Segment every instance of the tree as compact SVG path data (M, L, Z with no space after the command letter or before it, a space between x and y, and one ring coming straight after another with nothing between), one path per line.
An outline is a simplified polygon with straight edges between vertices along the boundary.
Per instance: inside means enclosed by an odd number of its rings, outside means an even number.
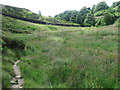
M75 11L72 11L70 19L71 22L75 22L76 24L76 19L78 11L74 10Z
M64 14L64 20L69 21L70 21L71 13L70 11L65 11Z
M87 26L94 26L95 24L95 19L93 14L89 13L88 13L84 21L84 25Z
M96 26L100 26L98 25L103 26L109 25L114 23L116 19L115 18L114 14L110 13L105 14L103 17L102 17L97 20Z
M94 13L94 12L96 5L93 5L92 9L92 13Z
M78 23L82 26L84 26L84 22L83 24L85 17L86 19L86 15L91 12L90 8L83 7L78 13L77 17L76 18L77 23Z
M39 11L38 15L41 16L41 11Z
M116 2L113 2L112 6L110 7L114 8L118 6L120 6L120 1Z
M39 16L39 21L41 18L41 12L40 10L38 14Z
M55 16L57 18L62 19L68 21L76 22L76 18L78 11L74 10L68 10L70 11L66 11Z
M103 10L110 8L109 7L106 2L103 1L103 2L98 3L95 7L94 12L100 11Z
M115 21L115 16L113 14L109 13L105 15L104 16L104 21L106 24L107 25L113 24Z

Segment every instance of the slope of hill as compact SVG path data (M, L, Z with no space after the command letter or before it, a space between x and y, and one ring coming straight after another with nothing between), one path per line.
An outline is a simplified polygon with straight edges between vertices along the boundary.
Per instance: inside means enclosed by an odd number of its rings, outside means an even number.
M66 24L79 25L79 24L71 22L65 21L66 20L61 20L56 18L43 16L41 15L40 17L38 14L34 13L28 9L15 7L6 5L0 5L1 8L2 6L2 11L0 11L4 14L2 15L6 15L20 18L29 19L33 20L34 22L34 20L39 21L46 23L51 23L62 24Z
M4 5L0 5L2 6L2 13L9 14L7 15L12 15L17 17L21 17L31 19L39 19L39 16L31 11L27 9L23 8L19 8L11 6Z
M112 26L98 27L62 27L58 26L44 25L36 24L15 19L9 17L3 16L3 32L2 30L3 35L2 38L3 48L1 49L3 54L3 66L2 64L3 72L3 76L2 74L3 79L2 84L3 82L3 88L6 88L11 87L10 81L14 76L14 74L12 66L13 65L15 61L20 60L22 61L17 65L19 65L22 73L22 78L24 78L24 83L23 87L26 88L119 88L118 77L118 29L117 24L111 25Z

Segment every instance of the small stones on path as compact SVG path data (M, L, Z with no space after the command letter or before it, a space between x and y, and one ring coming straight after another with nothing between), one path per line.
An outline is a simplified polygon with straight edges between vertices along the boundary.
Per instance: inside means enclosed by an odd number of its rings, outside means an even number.
M21 61L19 60L17 60L14 64L13 66L15 77L13 77L13 78L10 82L12 85L13 90L15 88L22 88L23 82L24 84L24 79L22 79L20 70L19 66L16 65Z

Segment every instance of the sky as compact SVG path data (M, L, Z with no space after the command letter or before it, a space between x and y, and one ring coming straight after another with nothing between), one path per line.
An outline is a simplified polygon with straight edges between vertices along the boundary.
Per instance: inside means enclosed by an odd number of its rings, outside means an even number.
M120 0L1 0L0 3L1 4L13 6L17 7L24 8L28 9L34 12L35 13L39 13L37 12L41 11L41 14L45 16L54 16L67 10L77 10L79 11L83 6L90 7L92 7L95 3L95 5L100 2L103 1L104 1L110 6L111 6L113 2L118 1Z

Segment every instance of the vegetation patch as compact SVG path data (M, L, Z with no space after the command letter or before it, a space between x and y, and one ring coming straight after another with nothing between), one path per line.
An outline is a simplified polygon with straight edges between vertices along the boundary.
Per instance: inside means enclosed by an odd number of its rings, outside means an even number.
M92 10L90 8L84 7L79 11L67 11L56 16L55 18L49 17L49 21L56 19L63 20L67 20L70 24L72 20L72 22L80 24L82 26L88 26L86 27L63 27L48 25L42 25L23 21L12 18L3 15L3 26L1 42L0 47L2 51L2 71L3 75L2 76L2 80L3 88L11 88L10 80L14 77L13 66L14 62L18 60L22 60L19 64L22 76L25 80L23 87L26 88L119 88L118 75L118 37L119 33L118 31L119 23L117 22L114 24L113 23L119 18L118 12L119 8L119 2L115 2L118 4L114 4L109 8L105 2L101 2L95 6ZM103 10L108 13L96 18L98 13L103 13ZM33 13L27 11L27 15L33 17ZM23 9L19 9L23 12L26 11ZM15 12L15 7L11 10ZM99 27L93 27L97 25ZM11 12L8 9L7 11ZM104 4L104 8L102 7ZM113 24L113 25L109 25L109 24ZM10 8L12 7L7 7ZM110 19L110 23L109 22Z

